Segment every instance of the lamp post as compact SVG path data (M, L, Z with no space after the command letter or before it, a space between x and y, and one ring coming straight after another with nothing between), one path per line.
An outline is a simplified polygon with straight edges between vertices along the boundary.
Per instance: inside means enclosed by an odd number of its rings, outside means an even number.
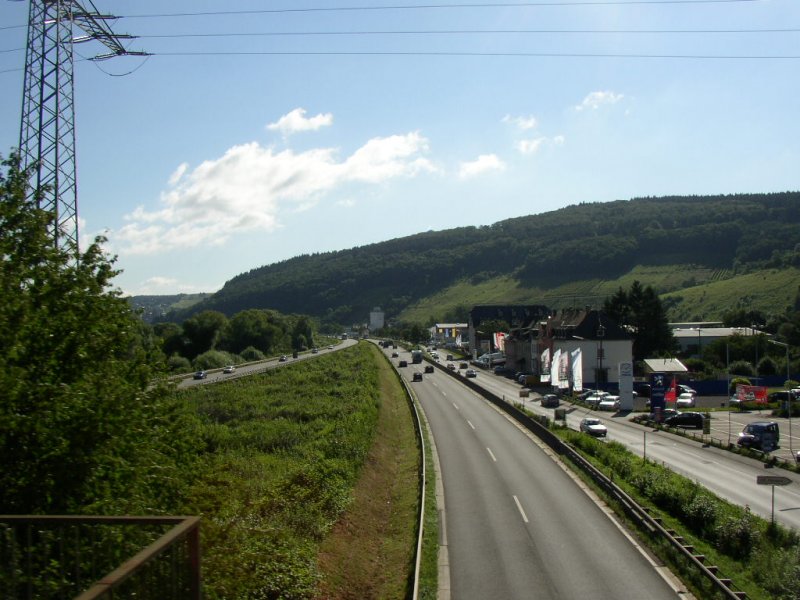
M790 392L788 396L788 412L789 434L789 440L790 452L793 458L795 457L792 444L792 397ZM770 339L769 342L784 347L786 354L786 381L788 382L790 378L789 351L789 345L786 343Z
M597 336L599 340L598 357L599 366L598 371L598 380L602 381L603 385L602 389L605 389L606 378L604 377L603 366L603 340L605 333L605 328L600 322L597 332Z

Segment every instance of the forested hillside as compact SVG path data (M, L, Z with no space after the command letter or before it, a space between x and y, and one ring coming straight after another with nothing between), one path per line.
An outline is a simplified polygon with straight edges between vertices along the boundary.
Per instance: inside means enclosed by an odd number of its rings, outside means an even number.
M488 226L460 228L420 234L343 251L302 256L237 275L211 297L188 310L214 309L230 315L248 308L271 308L283 312L315 315L325 321L344 324L365 321L372 306L381 306L390 316L458 284L465 305L471 305L470 286L498 278L521 289L550 290L583 280L618 280L635 269L649 266L690 265L728 277L769 267L783 268L800 266L800 192L723 196L642 198L604 203L585 203L542 214L510 219ZM686 288L694 284L688 276L682 284ZM172 315L176 320L191 313L185 312Z

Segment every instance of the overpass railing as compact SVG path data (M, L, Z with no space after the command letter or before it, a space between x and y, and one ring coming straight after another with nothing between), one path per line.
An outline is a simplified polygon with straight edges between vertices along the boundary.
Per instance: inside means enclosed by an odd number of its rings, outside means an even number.
M199 528L199 518L182 516L151 516L147 517L0 515L0 598L30 599L39 598L90 600L120 597L160 600L199 600L201 595Z

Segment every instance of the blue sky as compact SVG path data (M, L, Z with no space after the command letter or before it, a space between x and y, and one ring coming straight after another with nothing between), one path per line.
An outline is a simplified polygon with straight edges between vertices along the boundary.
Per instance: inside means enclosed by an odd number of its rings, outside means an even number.
M123 57L100 63L79 60L101 52L100 46L78 45L75 78L79 212L82 239L107 234L109 252L119 256L117 285L128 294L213 292L238 273L302 254L344 249L425 231L485 224L580 203L663 195L774 192L800 189L800 4L795 0L759 0L732 2L483 3L327 0L215 1L93 0L99 11L119 16L113 31L141 36L128 47L154 53L149 58ZM0 153L6 155L18 142L28 2L0 1Z

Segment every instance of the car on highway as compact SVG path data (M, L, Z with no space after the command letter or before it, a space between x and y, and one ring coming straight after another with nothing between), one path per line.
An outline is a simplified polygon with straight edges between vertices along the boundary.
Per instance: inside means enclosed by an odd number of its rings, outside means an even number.
M580 431L596 437L607 437L607 427L597 418L588 417L581 420L580 425Z
M422 373L417 371L413 374L412 379L413 382L423 381L423 375Z
M281 355L279 358L279 362L286 362L288 359L287 355Z
M456 368L454 364L452 363L447 363L446 368L449 370L456 370Z
M407 367L407 363L408 364L406 360L400 360L398 364L398 367Z
M559 397L555 394L544 394L541 399L541 406L545 408L555 408L559 406L560 402Z
M328 345L327 348L329 350L333 350L333 345Z
M227 366L223 368L223 373L226 374L230 374L235 372L236 368L232 364Z
M391 354L392 359L393 358L395 358L399 357L399 353L395 351Z
M424 369L424 370L426 374L430 373L434 373L434 366L432 365L426 365Z
M677 408L687 408L694 407L696 403L696 399L694 394L686 392L679 394L676 400L676 404Z
M673 414L665 418L663 422L665 426L673 427L692 428L703 429L704 417L703 413L688 411Z
M207 376L206 372L203 370L199 370L194 373L193 378L195 380L201 380L206 378Z
M315 348L312 348L311 352L314 354L318 353L318 348L314 347Z
M431 358L438 361L439 359L440 358L438 353L436 352L432 352L431 354Z
M752 448L768 452L778 448L779 436L779 426L777 422L769 421L757 421L746 425L738 437L737 444L742 447L748 448Z
M459 365L459 369L468 369L468 363L466 362L460 362Z
M478 376L477 371L474 369L468 368L465 372L465 376L468 378L474 378Z
M455 360L454 359L452 354L447 354L446 356L446 360L451 361Z

